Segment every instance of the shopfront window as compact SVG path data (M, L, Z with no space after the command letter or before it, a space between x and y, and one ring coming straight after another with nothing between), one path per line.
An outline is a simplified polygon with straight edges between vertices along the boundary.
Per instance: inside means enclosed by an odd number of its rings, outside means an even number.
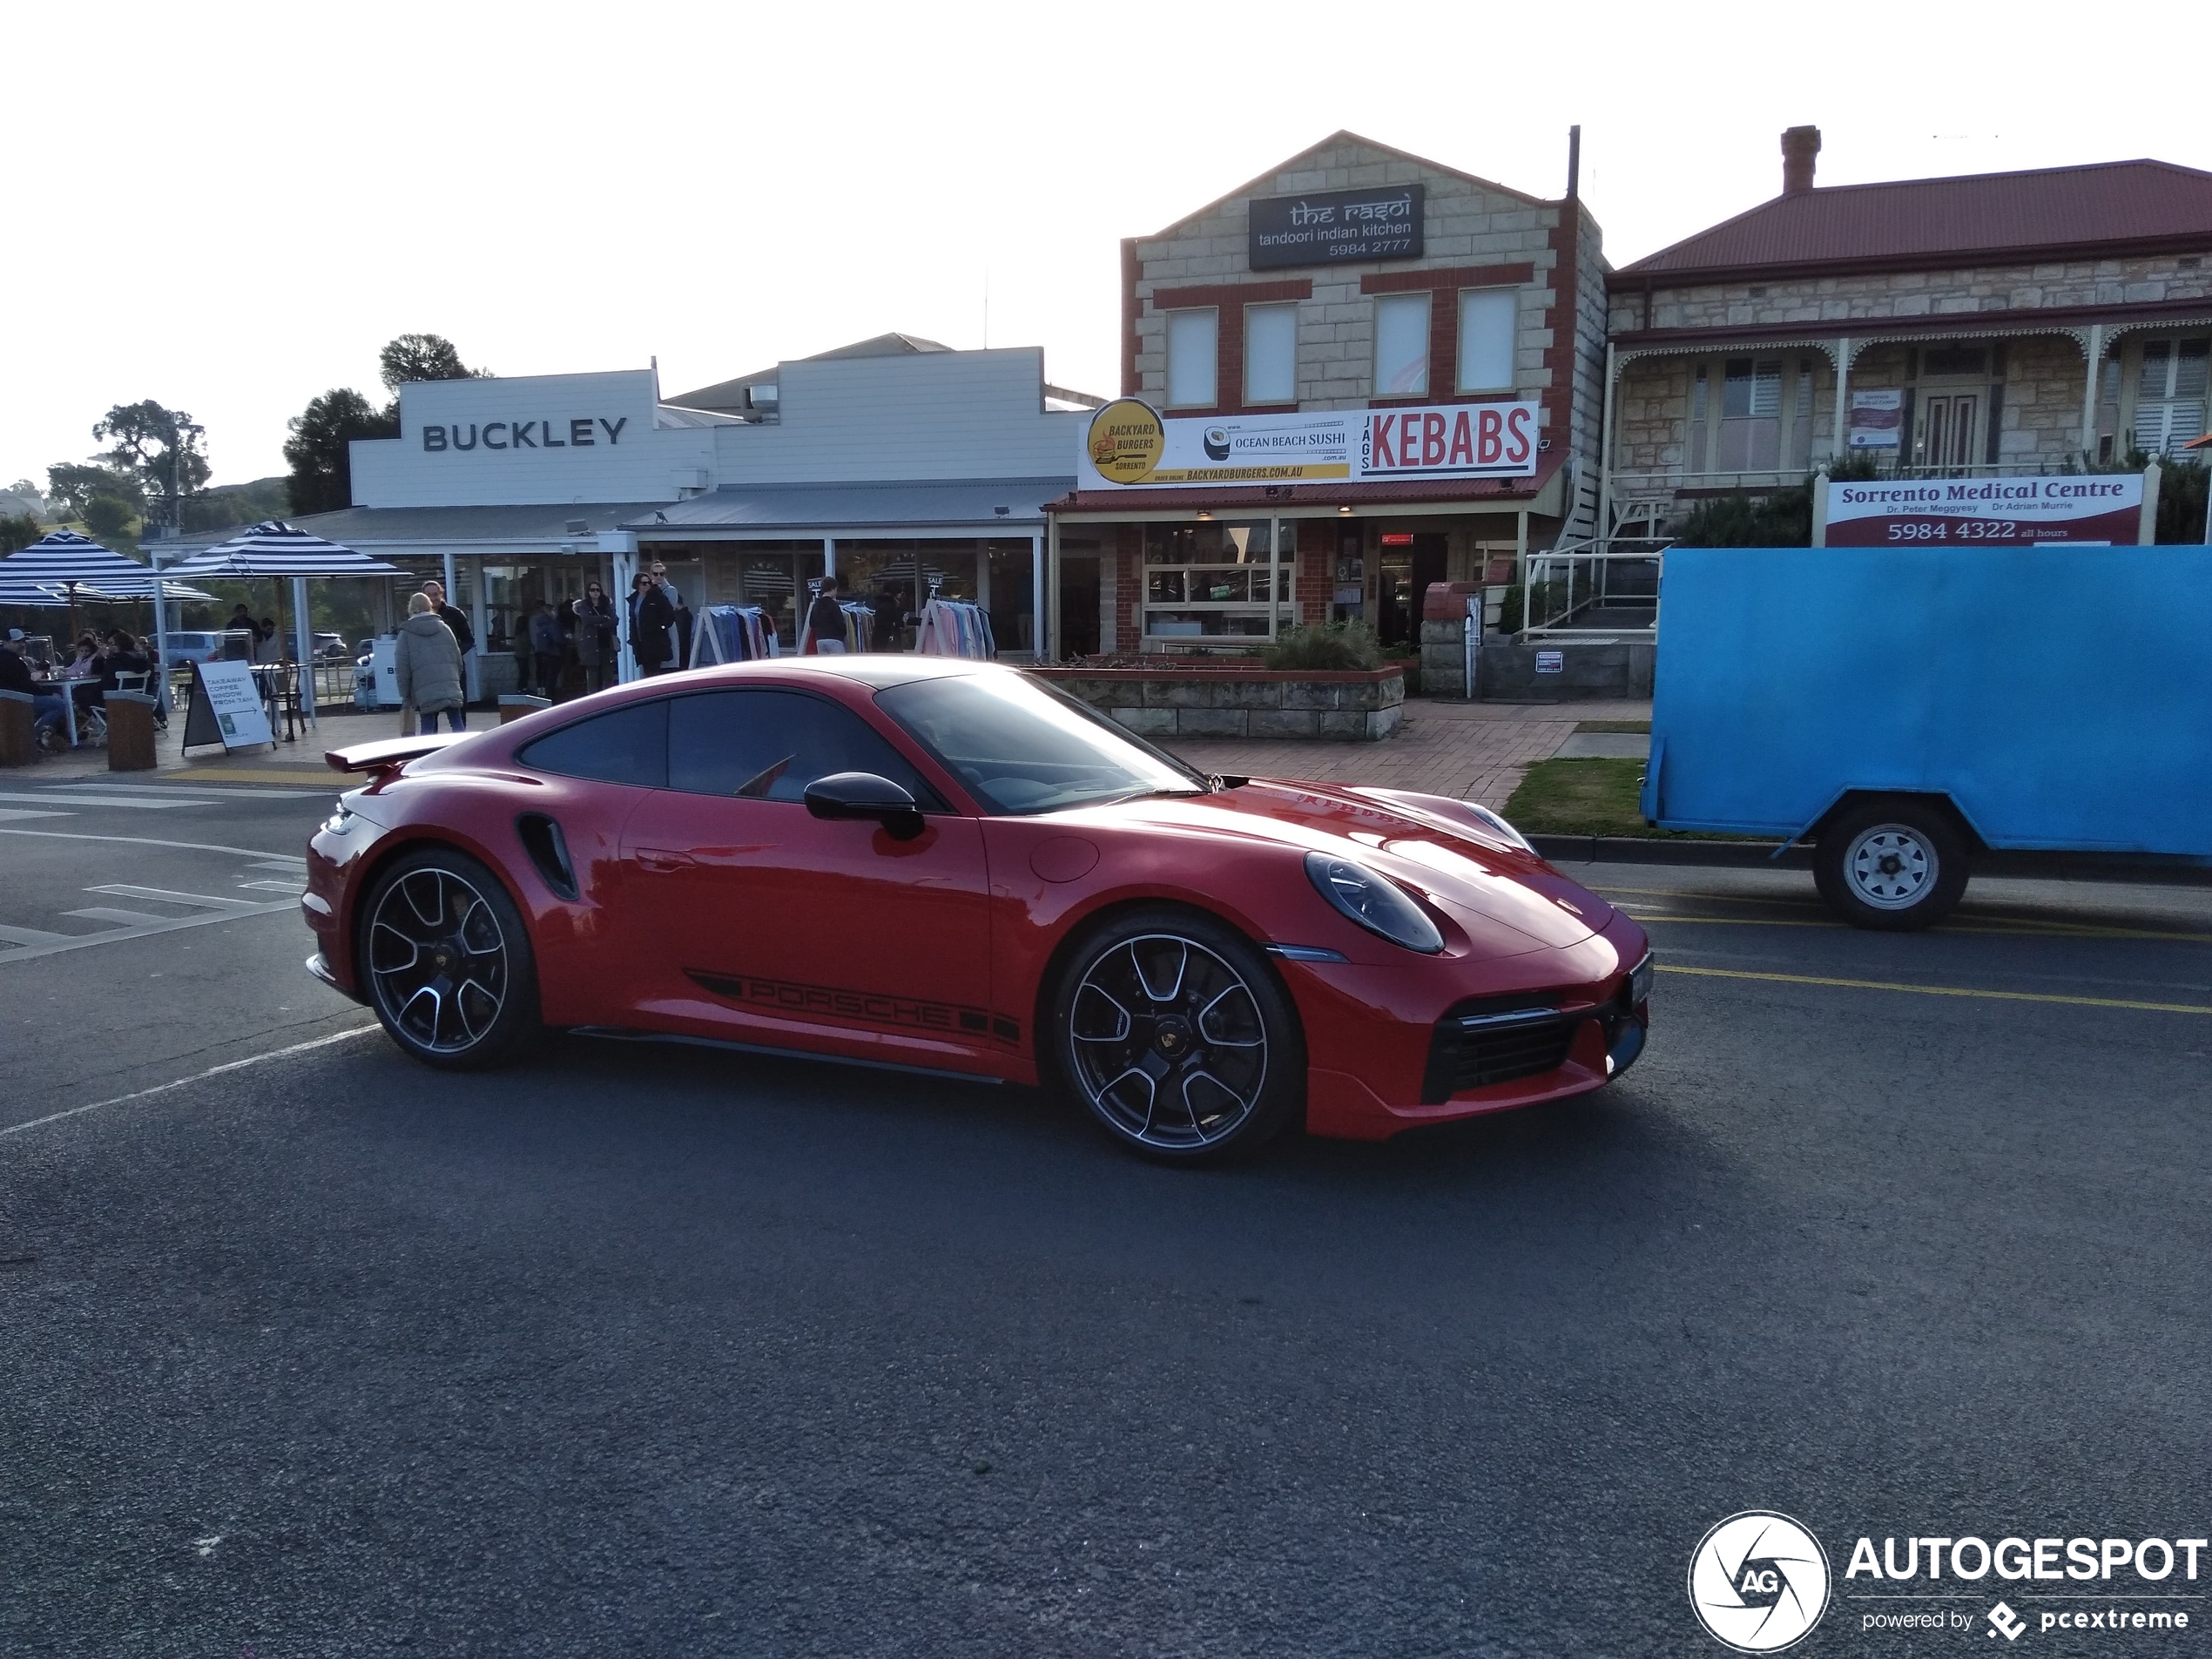
M1294 543L1286 535L1279 567L1271 565L1271 523L1264 520L1248 523L1205 523L1146 527L1142 632L1149 638L1163 642L1235 641L1268 638L1279 621L1293 619ZM1275 583L1271 603L1271 568Z

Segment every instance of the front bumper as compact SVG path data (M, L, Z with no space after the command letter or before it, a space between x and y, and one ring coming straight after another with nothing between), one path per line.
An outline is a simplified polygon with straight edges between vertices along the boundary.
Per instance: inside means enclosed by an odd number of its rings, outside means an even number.
M1605 930L1578 946L1512 962L1519 986L1459 986L1463 994L1437 1008L1435 976L1413 965L1380 983L1374 971L1302 963L1285 971L1306 1022L1309 1053L1307 1129L1314 1135L1355 1139L1384 1139L1406 1128L1511 1109L1589 1092L1618 1076L1640 1057L1649 1038L1650 971L1648 941L1634 922L1616 914Z

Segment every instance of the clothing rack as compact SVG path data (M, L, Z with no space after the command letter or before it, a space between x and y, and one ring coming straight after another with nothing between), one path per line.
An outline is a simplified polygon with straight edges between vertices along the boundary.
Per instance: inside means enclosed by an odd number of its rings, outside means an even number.
M988 614L981 606L970 602L940 599L933 596L922 612L914 648L917 652L988 660L995 658L996 650Z
M697 614L688 666L695 668L779 656L779 639L763 607L724 604L707 607Z

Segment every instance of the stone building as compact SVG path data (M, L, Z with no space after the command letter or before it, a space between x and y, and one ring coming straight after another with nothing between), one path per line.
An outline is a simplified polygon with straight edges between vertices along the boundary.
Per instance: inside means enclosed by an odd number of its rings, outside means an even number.
M1224 482L1211 488L1079 489L1053 508L1061 652L1179 649L1211 638L1247 643L1294 623L1358 617L1375 624L1386 642L1412 641L1419 630L1420 596L1431 582L1505 580L1517 551L1595 529L1607 277L1599 227L1577 196L1571 145L1566 194L1548 199L1341 132L1161 231L1123 243L1122 390L1172 423L1342 410L1380 410L1533 401L1538 437L1534 469L1521 476ZM1372 214L1402 235L1378 240L1338 215ZM1270 561L1274 576L1246 578L1233 566Z
M1784 191L1775 199L1615 272L1608 278L1609 385L1603 509L1608 530L1629 534L1661 527L1700 497L1797 483L1838 455L1871 455L1885 473L2027 473L2170 451L2204 433L2212 294L2212 174L2150 160L1838 187L1815 187L1818 130L1802 126L1783 134Z

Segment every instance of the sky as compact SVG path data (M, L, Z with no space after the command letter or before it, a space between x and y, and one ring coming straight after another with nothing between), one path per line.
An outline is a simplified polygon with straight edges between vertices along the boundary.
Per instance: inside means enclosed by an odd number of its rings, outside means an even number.
M102 4L22 0L11 9L0 179L17 232L0 272L0 485L91 453L91 427L111 404L152 398L202 422L218 484L280 474L287 420L327 388L351 385L378 399L376 351L402 331L444 334L469 363L513 375L658 366L669 395L894 328L960 347L1042 345L1055 383L1115 392L1119 238L1157 230L1341 128L1544 197L1563 191L1569 125L1583 128L1582 189L1618 266L1777 193L1783 127L1820 125L1819 182L1829 185L2150 156L2212 170L2212 132L2196 98L2132 96L2136 52L2069 7L1955 3L1912 17L1735 3L1181 4L645 3Z

